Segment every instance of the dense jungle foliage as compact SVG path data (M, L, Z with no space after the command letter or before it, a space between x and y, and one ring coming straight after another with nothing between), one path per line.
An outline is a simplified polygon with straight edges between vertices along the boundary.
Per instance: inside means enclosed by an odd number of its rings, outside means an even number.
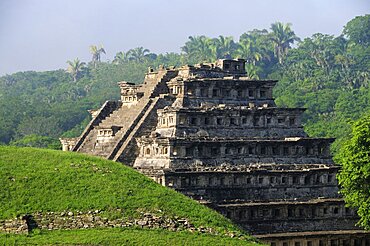
M338 176L339 183L341 186L341 191L347 204L352 207L357 209L357 212L360 217L359 224L369 231L370 229L370 153L370 113L352 124L352 131L351 138L344 142L336 158L342 167Z
M88 109L97 108L105 101L119 98L118 81L124 80L137 83L141 83L148 66L155 68L162 64L166 66L198 63L205 61L213 61L219 58L244 58L247 62L246 70L251 78L268 78L280 80L275 90L274 95L279 106L286 107L305 107L304 122L305 130L312 136L337 138L332 151L337 151L340 145L350 134L350 123L370 111L369 69L370 65L370 15L355 17L346 24L340 37L318 33L302 40L296 36L290 24L275 23L268 29L247 31L241 35L237 41L230 37L221 36L214 38L203 36L191 36L181 49L181 53L154 54L141 46L124 52L118 52L111 62L102 62L101 57L106 53L103 47L90 46L92 61L86 63L76 59L67 62L66 70L62 69L54 71L38 72L30 71L17 73L0 77L0 143L18 146L29 146L55 148L59 148L58 136L78 136L89 120Z

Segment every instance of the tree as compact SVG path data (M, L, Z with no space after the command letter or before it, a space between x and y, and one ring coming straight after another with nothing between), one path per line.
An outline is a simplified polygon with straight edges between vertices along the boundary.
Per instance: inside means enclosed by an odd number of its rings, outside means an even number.
M83 62L82 62L77 58L72 61L68 60L67 62L68 66L67 68L67 72L71 74L73 79L73 82L76 82L79 77L83 71L85 67L86 64Z
M116 54L113 61L114 64L122 64L128 61L128 57L127 53L121 51L121 52L116 53Z
M215 60L213 56L215 52L212 50L212 46L214 42L214 40L205 36L201 35L203 36L189 36L189 42L188 40L182 48L181 46L181 50L186 53L187 57L194 62L199 62Z
M212 42L209 41L210 48L211 46L212 54L214 59L218 59L223 58L221 59L227 58L231 58L237 47L237 46L232 37L225 37L221 35L220 34L219 38L215 38L211 41L214 41Z
M255 65L257 61L261 60L262 56L262 54L258 52L254 45L254 44L251 39L250 41L249 39L247 40L243 40L243 42L240 42L238 46L237 53L241 58L245 59L247 63L251 63L251 64Z
M61 149L61 145L58 139L45 136L41 136L34 134L30 135L28 135L19 140L11 141L9 145L13 146L24 147L29 147L44 148L55 149L57 150Z
M310 55L315 61L317 66L318 66L328 75L334 66L335 62L335 55L343 53L345 45L342 41L346 41L335 37L331 35L317 33L311 36L313 37L304 39L302 46L306 46L308 48Z
M271 57L273 59L274 49L272 42L270 38L270 35L266 29L261 30L255 29L242 34L239 39L239 44L246 44L251 47L249 48L252 54L253 53L258 53L260 57L259 61L260 60L264 60L267 62L271 61Z
M101 54L103 53L106 54L105 50L104 49L101 44L99 47L98 47L94 45L91 45L90 48L90 52L93 56L92 57L92 62L95 68L96 68L97 63L100 62L101 58Z
M346 24L343 30L343 34L347 36L348 37L351 44L356 45L360 45L364 47L369 47L370 45L370 14L368 14L364 16L358 16L353 19Z
M278 59L280 64L283 64L284 59L287 54L289 49L291 48L290 45L291 44L295 42L300 40L291 29L291 25L290 23L286 24L284 24L280 22L276 22L271 25L271 29L272 31L271 36L270 38L274 45L275 50L275 54Z
M337 161L341 163L342 168L338 175L339 184L341 185L341 191L347 204L352 207L358 209L357 212L360 217L359 224L365 228L370 230L370 114L353 123L352 132L352 138L343 145L337 157Z
M258 70L258 66L257 68L254 64L250 63L247 63L246 66L246 70L247 74L250 79L259 79L258 72L259 72Z
M352 70L363 72L367 72L369 70L370 64L370 13L364 16L360 16L356 17L347 23L344 28L343 33L348 40L347 52L355 62L352 66Z
M159 64L163 64L167 66L179 66L185 63L184 61L183 63L184 55L178 54L179 53L169 52L171 53L160 54L158 55L156 60Z
M127 52L126 54L129 58L127 59L132 60L138 62L142 62L147 55L150 54L150 50L149 49L145 49L142 47L138 47L133 49L132 49Z

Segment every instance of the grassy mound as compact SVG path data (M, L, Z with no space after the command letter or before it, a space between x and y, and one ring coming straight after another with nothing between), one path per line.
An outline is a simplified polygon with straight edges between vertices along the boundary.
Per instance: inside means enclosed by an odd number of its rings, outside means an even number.
M115 218L119 217L134 218L139 216L141 212L149 212L160 215L169 216L177 216L181 218L186 218L197 227L201 226L214 229L219 234L232 231L238 233L242 232L227 219L214 211L170 189L163 187L141 174L119 163L81 154L41 149L8 147L0 146L0 185L2 192L0 192L0 219L6 219L25 214L39 211L47 212L103 210L105 215L109 218Z

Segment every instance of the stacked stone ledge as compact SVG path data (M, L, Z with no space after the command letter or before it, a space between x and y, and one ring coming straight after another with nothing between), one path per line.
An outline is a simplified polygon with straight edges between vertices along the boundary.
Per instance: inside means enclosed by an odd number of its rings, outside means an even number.
M223 214L247 230L257 235L267 235L287 233L285 239L291 233L343 231L353 231L361 229L354 225L358 219L355 212L345 207L342 199L339 195L336 175L338 168L332 161L329 146L335 139L309 137L303 130L301 117L305 109L299 108L280 108L276 106L272 93L277 80L251 80L245 72L245 61L241 59L235 60L220 60L216 62L167 69L162 67L156 72L149 70L142 85L136 85L125 82L118 83L121 89L121 100L115 104L119 107L109 111L103 106L100 110L95 111L91 122L72 150L102 156L131 166L163 185L170 187L211 207ZM352 233L344 233L349 238L353 237Z
M61 212L50 212L42 213L40 212L2 221L0 221L0 232L20 234L27 234L35 229L54 230L68 230L77 229L100 228L141 228L164 229L172 231L187 231L214 234L218 234L213 228L201 227L195 227L188 219L184 218L163 216L152 213L141 213L140 218L129 218L113 219L113 220L106 218L100 210L94 210L96 211L80 212L73 212L69 211ZM234 232L228 232L224 235L236 235ZM239 235L242 239L244 235Z

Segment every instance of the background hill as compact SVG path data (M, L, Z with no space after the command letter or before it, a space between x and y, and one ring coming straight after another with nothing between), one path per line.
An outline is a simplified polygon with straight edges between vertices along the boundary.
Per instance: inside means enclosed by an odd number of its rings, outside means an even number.
M202 236L196 232L192 234L185 229L180 230L179 234L161 229L142 231L135 227L131 228L110 230L106 229L97 229L79 232L42 232L42 235L35 235L32 239L20 236L10 236L0 235L0 241L11 243L66 243L74 244L79 243L120 242L126 240L133 242L150 242L175 243L179 244L182 240L190 242L194 240L205 243L220 243L236 245L246 244L245 240L233 239L224 235L232 234L248 238L234 225L230 221L214 211L172 190L158 184L141 174L119 163L75 153L69 153L52 150L43 150L31 148L0 147L0 186L2 191L0 195L0 221L27 214L44 213L74 213L101 210L101 215L109 219L117 218L130 220L141 217L143 213L148 213L165 218L181 218L186 219L197 228L212 228L205 231L208 236Z
M42 72L21 72L0 77L0 143L21 146L59 148L58 136L78 136L89 120L87 109L98 108L105 100L119 99L119 90L116 83L122 80L138 83L142 82L147 67L157 67L161 64L168 66L172 65L191 64L228 57L239 57L247 60L247 72L251 78L268 78L280 80L274 93L278 105L284 107L304 107L308 108L304 116L304 128L311 136L339 138L333 146L334 153L342 141L350 135L349 123L370 111L370 92L369 88L370 76L370 14L355 18L346 24L342 35L337 37L319 33L302 40L296 36L290 25L281 23L273 23L269 30L252 30L242 34L237 41L230 37L211 38L204 36L191 36L181 49L182 53L155 54L142 47L135 48L125 52L121 51L117 53L112 62L100 62L100 56L104 56L104 48L94 46L90 47L93 55L92 61L86 64L78 60L69 61L68 70L62 70Z

